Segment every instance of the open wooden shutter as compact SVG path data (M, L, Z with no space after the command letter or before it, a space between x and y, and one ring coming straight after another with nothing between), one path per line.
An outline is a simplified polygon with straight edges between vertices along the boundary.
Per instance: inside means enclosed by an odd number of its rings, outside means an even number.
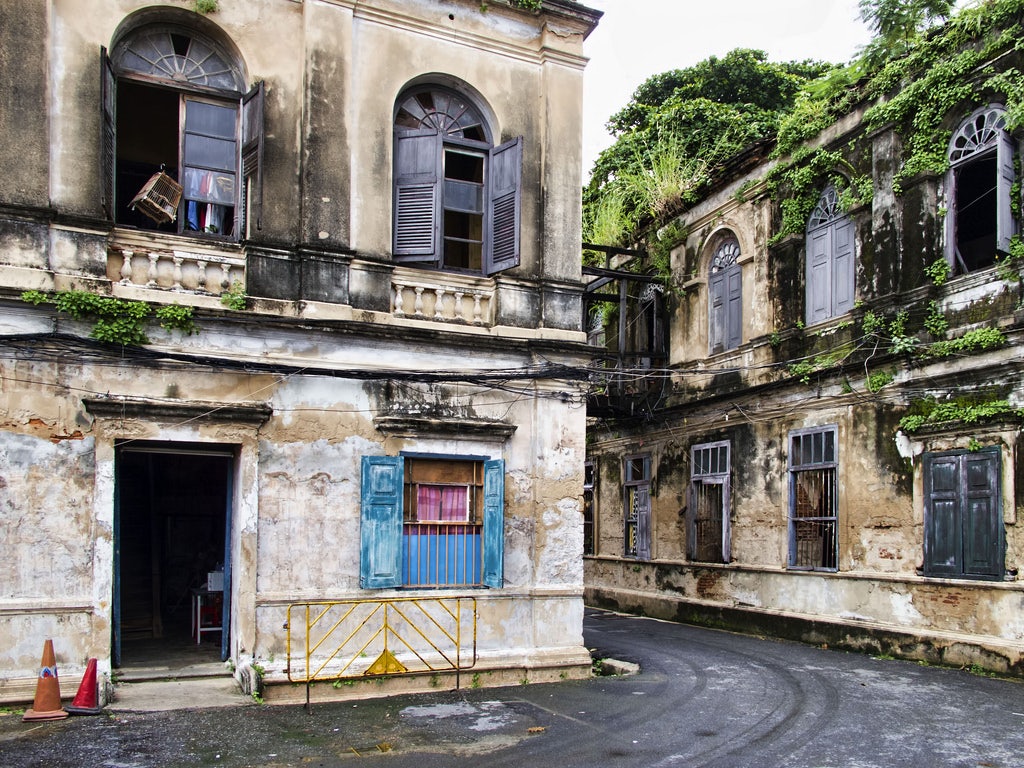
M636 487L637 523L637 558L641 560L651 560L651 520L650 487L647 483Z
M441 254L441 208L440 189L442 149L439 135L435 131L418 130L397 134L395 139L394 188L394 231L393 254L396 261L438 262Z
M490 275L518 266L520 262L521 180L522 166L522 137L518 137L490 150L488 185L488 202L486 217L483 269L485 274Z
M835 222L832 226L833 263L832 268L832 315L837 316L853 310L855 299L855 271L854 224L851 219L842 219Z
M483 525L483 584L488 587L500 589L503 585L504 519L504 461L499 459L484 461L484 502Z
M1012 198L1012 189L1015 181L1014 164L1014 148L1012 140L1006 131L1002 130L999 133L997 149L996 210L996 249L1003 253L1009 253L1010 240L1016 232L1016 223L1014 215L1015 204Z
M247 239L252 229L262 230L262 213L264 150L264 114L265 92L264 82L260 80L241 100L241 133L239 166L241 173L240 193L236 210L236 224L235 231L239 239Z
M955 168L951 168L946 175L945 187L946 191L946 210L943 223L944 231L944 255L951 268L955 271L957 263L957 198L956 191L957 173Z
M114 204L114 189L116 153L115 147L116 135L116 77L106 48L101 46L101 108L102 112L101 129L100 166L101 194L101 205L108 220L115 220Z
M403 510L403 474L404 461L402 457L364 456L362 460L361 472L360 587L367 589L396 587L401 585L401 565Z

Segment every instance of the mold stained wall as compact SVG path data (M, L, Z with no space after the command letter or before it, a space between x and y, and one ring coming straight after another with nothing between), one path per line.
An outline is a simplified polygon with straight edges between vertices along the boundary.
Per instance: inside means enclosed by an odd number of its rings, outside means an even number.
M672 267L678 290L669 322L674 385L663 406L645 419L607 419L591 424L587 457L597 465L596 555L584 559L588 602L666 617L775 628L789 623L791 636L824 642L823 626L848 645L955 663L978 663L1002 670L1019 669L1024 658L1018 574L1024 554L1024 539L1017 519L1017 431L998 424L972 425L915 439L910 449L899 449L895 440L900 418L921 391L963 393L997 381L1014 405L1021 403L1017 358L1018 321L1009 306L1015 291L992 269L955 278L940 297L955 336L977 323L1005 328L1010 342L1000 350L928 364L926 373L904 367L901 359L869 360L838 374L815 375L807 385L788 373L788 364L857 341L862 308L807 330L803 328L804 242L801 234L769 247L774 205L754 186L736 195L744 180L756 180L763 169L725 183L678 221L689 234L673 251ZM924 503L921 454L926 451L967 450L972 440L1001 448L1005 580L935 579L923 576ZM943 180L921 177L903 197L891 194L892 163L860 154L857 162L879 173L874 185L891 187L873 203L850 212L857 226L857 296L888 317L904 307L927 307L930 287L922 269L940 254L941 219L933 211ZM800 571L788 568L789 431L829 425L838 428L838 572ZM692 445L728 439L731 447L730 564L688 561L686 513ZM708 355L708 266L717 237L729 231L738 237L743 261L743 334L739 348L715 355ZM651 562L624 557L623 460L641 452L651 455ZM900 143L891 128L870 137L874 152L899 152ZM877 394L867 391L867 371L890 370L896 379ZM890 632L900 639L887 646L878 638Z

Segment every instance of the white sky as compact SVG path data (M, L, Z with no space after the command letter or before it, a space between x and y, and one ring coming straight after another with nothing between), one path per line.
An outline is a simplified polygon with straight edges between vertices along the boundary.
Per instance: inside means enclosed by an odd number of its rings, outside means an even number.
M598 153L613 142L603 127L611 115L624 107L635 89L651 75L692 65L712 55L721 56L738 47L764 50L772 61L815 59L845 64L870 37L870 32L859 19L858 0L580 0L584 5L605 12L598 26L583 45L589 59L584 80L583 171L586 180Z

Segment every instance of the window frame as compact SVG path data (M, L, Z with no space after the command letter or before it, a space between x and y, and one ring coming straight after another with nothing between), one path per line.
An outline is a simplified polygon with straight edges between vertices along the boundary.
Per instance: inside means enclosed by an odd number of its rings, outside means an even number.
M597 550L597 465L595 461L584 461L584 476L582 500L583 555L595 555Z
M490 142L491 132L481 110L474 102L456 91L440 86L420 86L402 93L396 103L393 148L393 257L396 262L424 268L489 276L520 265L521 190L523 138L517 137L496 146ZM478 154L483 160L480 266L455 264L446 260L446 243L468 241L446 229L446 212L460 210L446 204L445 158L448 151ZM399 125L400 109L416 95L423 92L455 97L478 118L472 122L474 138L460 135L461 127L432 112L420 116L419 127L413 127L416 117L407 114Z
M974 451L961 450L922 453L924 534L923 541L923 574L927 577L996 581L1004 579L1006 542L1002 510L1002 450L998 445ZM955 468L955 489L949 487L935 488L936 468L942 465ZM981 490L971 482L973 473L968 470L970 464L985 464L986 487ZM988 512L976 517L972 500L987 499ZM947 507L944 514L940 514L939 505Z
M995 262L997 253L1009 254L1010 240L1019 231L1011 192L1016 180L1015 161L1018 150L1010 134L1005 127L1005 107L997 103L990 103L975 110L957 125L950 140L947 156L950 166L946 176L946 212L944 222L944 255L954 274L962 274L991 267ZM959 177L965 170L989 157L993 157L995 167L994 210L995 226L993 234L995 251L990 258L968 265L960 250L958 239L959 203Z
M709 354L713 355L737 349L742 344L742 318L743 314L741 249L737 238L730 233L719 241L712 256L708 269L708 290L709 324L708 328Z
M651 453L629 455L624 457L623 478L623 547L624 557L647 561L651 559ZM635 462L640 462L640 477L634 477ZM636 515L630 513L634 508L634 500Z
M805 321L807 325L823 322L847 313L854 308L856 293L856 245L854 221L841 210L835 185L829 184L824 188L809 219L805 239L806 280L805 297Z
M729 563L731 559L731 478L731 441L726 440L695 444L690 448L691 476L688 492L687 532L688 536L688 559L697 562L712 562ZM703 486L720 486L721 499L720 540L718 541L719 557L710 559L699 557L702 549L700 545L698 511ZM712 452L718 452L719 462L717 466L705 465L699 458L699 454L706 453L711 457ZM724 448L724 468L720 460Z
M212 103L222 106L232 106L235 112L234 145L234 193L231 235L188 229L187 198L183 193L172 230L155 227L139 227L144 231L153 231L200 238L233 241L247 240L254 230L262 229L262 207L265 87L263 81L256 82L247 92L243 85L243 68L225 46L195 30L172 24L154 24L139 28L117 43L114 55L121 58L136 45L153 35L166 32L199 41L217 53L231 68L236 90L164 77L158 73L137 71L129 68L119 68L105 46L100 46L101 108L101 145L100 150L101 206L107 219L120 226L132 226L119 221L118 211L127 201L118 199L117 184L120 163L118 154L117 117L118 85L121 81L176 94L179 103L177 133L177 182L184 186L185 149L184 105L188 101Z
M787 567L792 570L835 572L839 571L839 436L837 423L789 431L787 438L787 462L789 493L788 516L788 546ZM801 474L822 473L820 502L831 507L830 514L797 515ZM814 542L820 537L806 537L803 533L808 524L820 526L821 555L820 564L810 563L800 555L800 541ZM821 460L814 460L814 446L811 442L811 461L796 461L795 441L810 439L820 435L822 439ZM827 436L831 434L832 460L826 460ZM831 478L831 488L827 483ZM831 541L829 545L829 530Z
M504 460L477 456L456 456L408 453L395 456L361 456L360 513L360 587L364 589L388 589L501 588L504 584L503 564L504 552ZM404 503L406 492L405 473L406 461L427 458L442 461L477 462L483 463L482 505L480 527L482 554L479 584L404 584L403 557L405 516Z

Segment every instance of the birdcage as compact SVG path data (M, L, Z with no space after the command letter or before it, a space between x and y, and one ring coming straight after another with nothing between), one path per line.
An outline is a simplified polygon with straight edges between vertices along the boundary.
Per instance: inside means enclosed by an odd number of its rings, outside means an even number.
M130 203L132 209L137 210L158 223L167 223L175 220L179 203L183 192L183 187L162 171L158 171L150 178Z

